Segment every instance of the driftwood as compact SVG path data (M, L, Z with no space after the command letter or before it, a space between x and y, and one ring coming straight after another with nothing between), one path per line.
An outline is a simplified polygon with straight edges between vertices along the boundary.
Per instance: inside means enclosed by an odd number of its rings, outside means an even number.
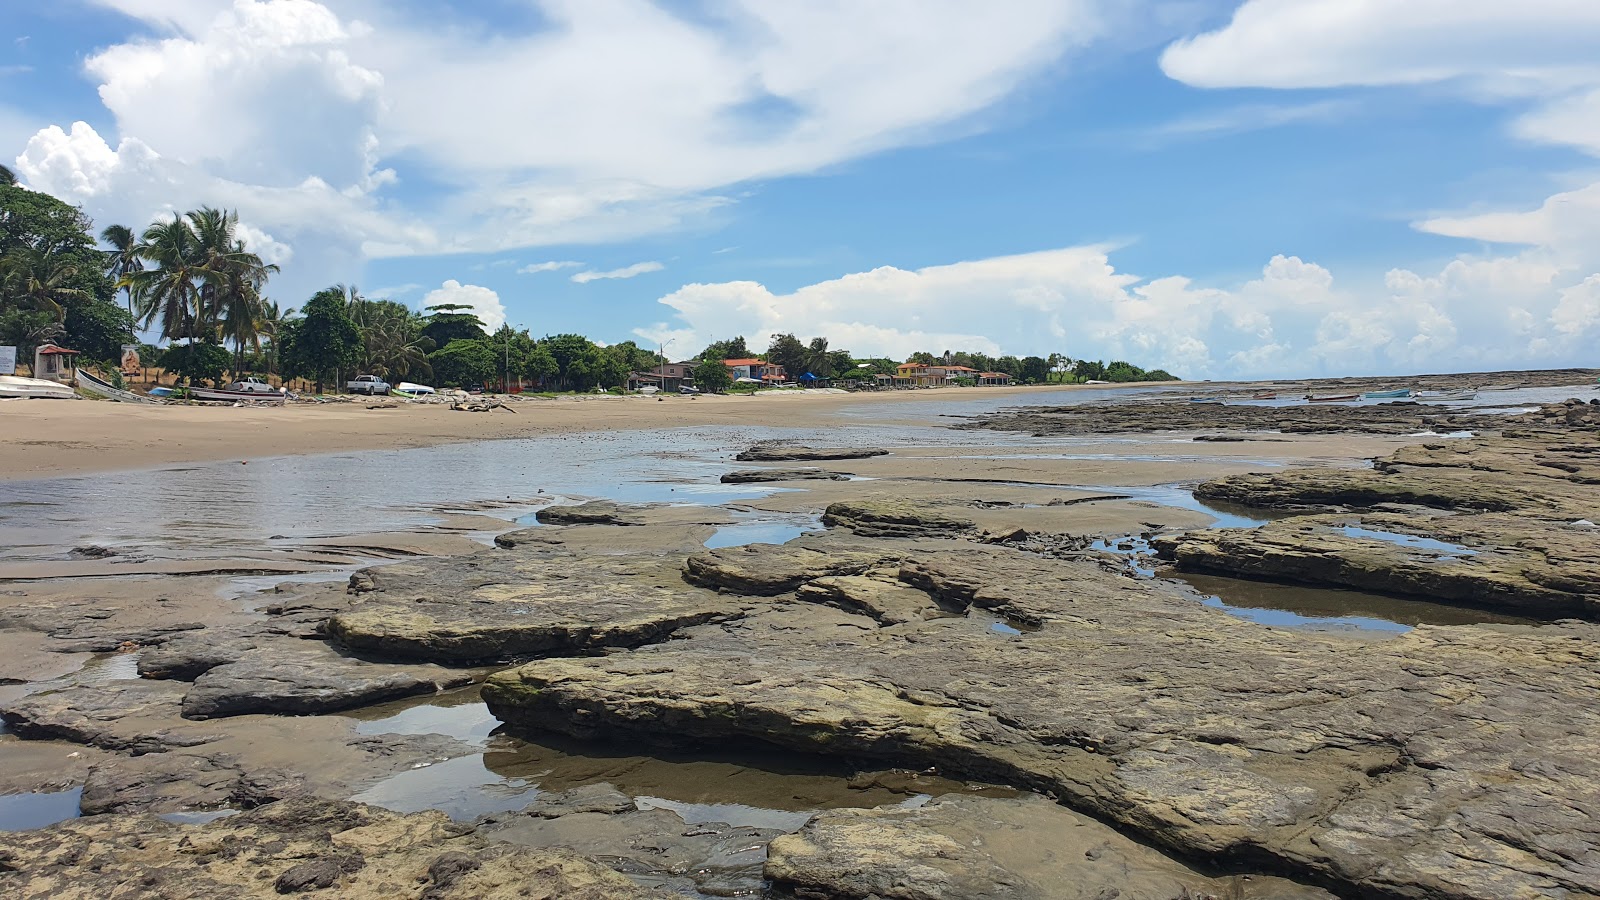
M509 405L498 399L486 399L478 402L464 401L457 401L451 404L451 410L474 412L486 412L496 409L503 409L514 414L516 411Z

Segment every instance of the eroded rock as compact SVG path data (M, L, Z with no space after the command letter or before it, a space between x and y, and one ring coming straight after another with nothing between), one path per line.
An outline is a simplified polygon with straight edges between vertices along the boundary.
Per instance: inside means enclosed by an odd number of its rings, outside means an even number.
M641 518L615 502L602 500L597 500L575 505L560 505L544 507L535 514L537 521L546 525L598 525L635 526L645 524Z
M309 714L331 712L444 689L470 683L471 676L433 666L408 666L373 663L344 656L323 644L312 642L295 642L289 646L281 642L243 653L236 660L211 668L197 678L182 700L182 715L188 719L204 719L250 713Z
M400 658L456 662L500 659L610 647L628 647L656 641L682 627L740 614L744 604L683 583L676 559L657 554L578 555L549 545L512 552L492 551L416 566L392 566L364 571L359 603L329 619L326 631L349 648Z
M998 799L974 797L945 797L916 808L847 809L818 814L798 833L773 839L764 872L778 891L802 897L895 900L1105 900L1109 898L1234 898L1248 900L1332 900L1332 893L1268 876L1210 877L1043 798Z
M975 526L971 520L942 511L933 503L897 500L855 500L832 503L826 509L821 521L827 526L847 528L859 536L880 538L913 537L955 537L973 532Z
M810 581L829 576L860 574L883 564L893 558L881 549L843 546L825 536L800 538L782 545L754 544L712 550L690 556L682 566L682 578L692 584L740 595L766 597L787 593Z
M830 461L872 458L889 454L889 450L878 448L822 448L783 443L764 443L754 445L736 456L737 461L750 462Z
M723 474L720 478L721 483L759 483L810 480L849 481L849 475L812 468L800 468L798 469L760 469L738 470Z
M179 826L148 815L104 816L75 820L37 831L0 833L0 894L20 900L149 896L180 900L209 900L216 897L267 898L304 893L352 898L425 898L429 900L605 900L667 896L641 888L605 866L565 853L491 843L454 825L441 813L401 815L349 802L289 800L199 826Z
M885 628L856 628L805 603L781 606L731 622L686 630L671 642L605 658L545 659L491 677L483 692L492 712L510 724L586 736L657 742L754 740L812 752L886 759L1049 793L1164 847L1197 859L1246 860L1368 896L1574 899L1600 893L1600 821L1584 812L1600 805L1600 628L1595 625L1422 627L1388 641L1354 644L1337 637L1263 627L1204 606L1159 583L1131 582L1086 564L1044 560L993 547L980 550L918 551L902 565L901 580L941 600L1035 616L1039 630L1005 637L973 618L937 618Z

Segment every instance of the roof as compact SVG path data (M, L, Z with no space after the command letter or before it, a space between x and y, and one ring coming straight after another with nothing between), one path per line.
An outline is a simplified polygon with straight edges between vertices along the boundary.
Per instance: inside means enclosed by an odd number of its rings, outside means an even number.
M38 353L42 355L80 355L81 352L64 348L52 344L48 344L38 349Z
M764 365L765 361L754 358L743 358L739 359L729 359L723 360L723 365L731 367L736 367L756 365Z
M1005 378L1009 379L1011 377L1008 373L990 372L981 372L978 377L989 378Z
M947 365L941 367L949 371L957 371L974 372L978 370L969 367L956 365Z

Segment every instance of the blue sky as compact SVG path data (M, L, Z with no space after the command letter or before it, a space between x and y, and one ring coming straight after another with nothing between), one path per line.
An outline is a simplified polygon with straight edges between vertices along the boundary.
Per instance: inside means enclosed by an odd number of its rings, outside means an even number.
M605 342L670 340L675 356L729 335L822 334L860 355L963 349L1127 359L1201 378L1593 365L1600 320L1600 5L1586 0L1215 0L1014 0L985 4L946 0L780 3L767 0L513 0L385 3L369 0L67 0L9 12L0 47L0 154L28 185L80 204L100 223L144 224L165 211L207 203L238 208L253 246L284 266L270 293L292 306L327 283L353 282L412 304L463 301L538 334L577 330Z

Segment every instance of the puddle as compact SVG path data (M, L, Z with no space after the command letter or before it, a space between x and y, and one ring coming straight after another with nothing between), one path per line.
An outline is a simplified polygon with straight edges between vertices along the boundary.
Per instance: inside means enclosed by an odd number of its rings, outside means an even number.
M81 787L56 793L28 793L0 796L0 831L18 831L36 829L78 817Z
M542 794L606 782L645 805L672 809L691 823L715 822L795 829L817 810L844 807L869 807L956 792L1014 796L1010 789L969 784L932 775L895 771L863 774L839 761L759 746L741 747L716 746L641 755L637 743L581 742L555 735L506 734L472 688L417 702L399 702L357 713L359 733L443 734L482 748L477 752L400 772L361 791L354 799L403 812L438 808L460 822L522 808Z
M1124 535L1117 537L1106 537L1095 540L1089 545L1089 549L1109 553L1122 558L1127 569L1142 578L1154 578L1156 573L1154 566L1155 554L1147 539L1137 535Z
M749 515L749 520L719 527L715 533L704 542L704 546L711 549L757 544L785 544L805 534L823 530L820 519L814 516L774 520L771 513L757 514L740 514L741 519Z
M1344 526L1341 530L1344 535L1353 537L1379 540L1411 549L1429 550L1454 556L1473 556L1479 552L1463 546L1428 538L1392 532L1370 529L1357 526Z
M1532 620L1481 610L1343 589L1310 587L1189 573L1170 573L1170 577L1189 585L1205 596L1205 604L1260 624L1314 630L1403 633L1418 625L1537 624Z

